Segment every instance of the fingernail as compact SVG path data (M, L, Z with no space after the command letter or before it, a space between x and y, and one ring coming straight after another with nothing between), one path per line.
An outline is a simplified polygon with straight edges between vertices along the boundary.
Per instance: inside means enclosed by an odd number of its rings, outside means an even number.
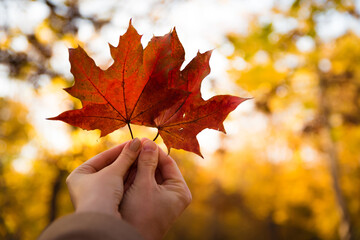
M157 146L153 141L149 140L147 142L146 140L143 147L144 151L155 151L157 147Z
M135 151L134 152L138 151L141 145L141 141L137 138L136 138L132 140L129 147L131 151Z

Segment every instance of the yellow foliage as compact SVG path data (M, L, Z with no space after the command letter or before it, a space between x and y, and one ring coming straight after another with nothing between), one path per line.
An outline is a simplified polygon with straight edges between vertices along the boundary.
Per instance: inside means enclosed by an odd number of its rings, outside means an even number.
M254 107L238 115L249 120L242 125L241 121L234 118L239 130L228 137L221 135L220 146L208 159L195 161L193 154L172 150L171 154L178 164L192 192L193 202L168 233L165 239L347 239L339 235L339 227L345 220L340 211L341 207L347 211L352 228L353 239L360 239L360 45L360 37L352 33L346 33L331 41L323 41L318 34L316 16L328 11L350 11L353 7L343 1L307 1L294 1L289 10L275 7L268 19L257 16L250 19L248 33L243 35L229 34L228 38L234 47L233 55L228 58L233 68L228 71L234 82L253 96ZM109 148L131 139L127 128L116 131L101 139L99 131L89 131L68 127L72 146L64 152L50 151L28 117L32 108L31 104L22 104L9 97L0 98L0 239L35 239L53 218L72 212L73 208L65 184L66 176L84 161ZM61 24L56 27L49 17L36 27L34 34L41 47L48 46L60 41L73 48L81 43L72 32L61 32L68 23L64 16L56 15ZM71 85L65 76L51 73L51 84L36 90L40 93L54 93ZM277 31L273 16L295 19L297 24L293 29L286 32ZM156 130L132 125L134 135L152 139L156 134ZM80 102L63 92L62 103L68 107L81 108ZM13 36L24 33L14 30L13 34L0 38L0 49L9 49ZM300 51L297 42L305 36L314 46L310 51ZM33 63L29 61L21 64L20 77L34 71ZM37 151L33 156L26 156L29 146ZM31 166L28 170L17 167L25 162ZM235 139L242 144L235 147L231 139ZM343 198L344 206L339 205L339 195ZM160 139L156 142L164 147ZM340 195L336 190L335 186L339 187Z

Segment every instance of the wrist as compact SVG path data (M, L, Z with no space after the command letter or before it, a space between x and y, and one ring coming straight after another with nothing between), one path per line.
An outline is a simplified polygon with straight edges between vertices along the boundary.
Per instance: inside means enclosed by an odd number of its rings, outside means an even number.
M151 223L153 224L149 224L149 222L142 224L138 223L134 223L130 221L127 221L125 217L124 216L124 220L130 224L132 226L142 235L145 240L162 240L165 235L168 229L162 229L159 225L154 222Z
M89 200L85 202L79 203L75 210L76 213L92 212L105 214L107 215L111 215L116 217L121 218L121 214L118 211L116 207L111 204L102 202L95 199L91 200Z
M160 234L162 233L157 232L153 229L142 229L135 227L137 226L132 225L141 235L145 240L161 240L165 234Z

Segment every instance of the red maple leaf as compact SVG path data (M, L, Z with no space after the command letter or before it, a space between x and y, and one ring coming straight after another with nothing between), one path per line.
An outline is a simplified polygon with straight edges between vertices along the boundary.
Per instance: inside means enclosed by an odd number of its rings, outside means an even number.
M173 148L191 151L202 157L196 135L204 129L207 128L218 130L226 133L223 124L223 122L229 113L235 109L239 104L248 99L227 95L221 95L215 96L206 101L202 99L200 89L202 80L210 73L209 61L211 54L211 50L202 54L198 53L196 57L187 65L183 71L179 71L179 68L174 69L169 80L169 86L178 89L182 89L191 93L190 95L170 108L163 111L155 120L158 131L168 149Z
M133 27L130 22L127 32L121 37L117 47L110 46L111 53L114 63L105 71L96 66L94 61L89 57L81 47L74 49L69 49L69 57L71 65L71 71L75 79L75 85L65 90L73 96L81 100L83 107L80 109L67 111L54 118L50 118L50 120L60 120L75 126L88 130L100 129L102 137L130 123L149 126L154 126L153 118L162 111L184 98L188 93L179 89L172 89L168 88L168 78L169 72L183 60L177 57L177 50L172 41L177 38L171 37L177 33L174 31L162 37L154 37L144 51L140 42L141 37Z
M75 79L75 85L65 90L71 95L81 100L83 107L80 109L67 111L56 117L49 119L63 121L75 126L88 130L100 129L102 137L128 124L131 133L130 123L158 128L158 133L163 139L168 149L172 148L183 149L201 155L196 135L205 128L210 128L225 132L223 122L228 114L246 99L227 95L216 96L206 101L202 99L200 91L201 82L210 71L209 62L211 52L199 54L180 72L180 68L184 61L185 52L178 38L175 30L163 37L153 37L144 50L141 44L141 37L132 26L131 21L126 33L121 37L117 47L110 46L111 53L114 63L106 70L100 69L81 47L69 50L71 71Z

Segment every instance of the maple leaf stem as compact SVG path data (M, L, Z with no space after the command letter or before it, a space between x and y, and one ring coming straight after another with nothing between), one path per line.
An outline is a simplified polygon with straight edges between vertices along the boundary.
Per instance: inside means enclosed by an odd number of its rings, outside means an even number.
M158 138L159 134L159 130L157 133L157 134L153 140L154 141Z
M132 131L130 124L131 123L127 123L127 125L129 129L132 139L134 139Z

